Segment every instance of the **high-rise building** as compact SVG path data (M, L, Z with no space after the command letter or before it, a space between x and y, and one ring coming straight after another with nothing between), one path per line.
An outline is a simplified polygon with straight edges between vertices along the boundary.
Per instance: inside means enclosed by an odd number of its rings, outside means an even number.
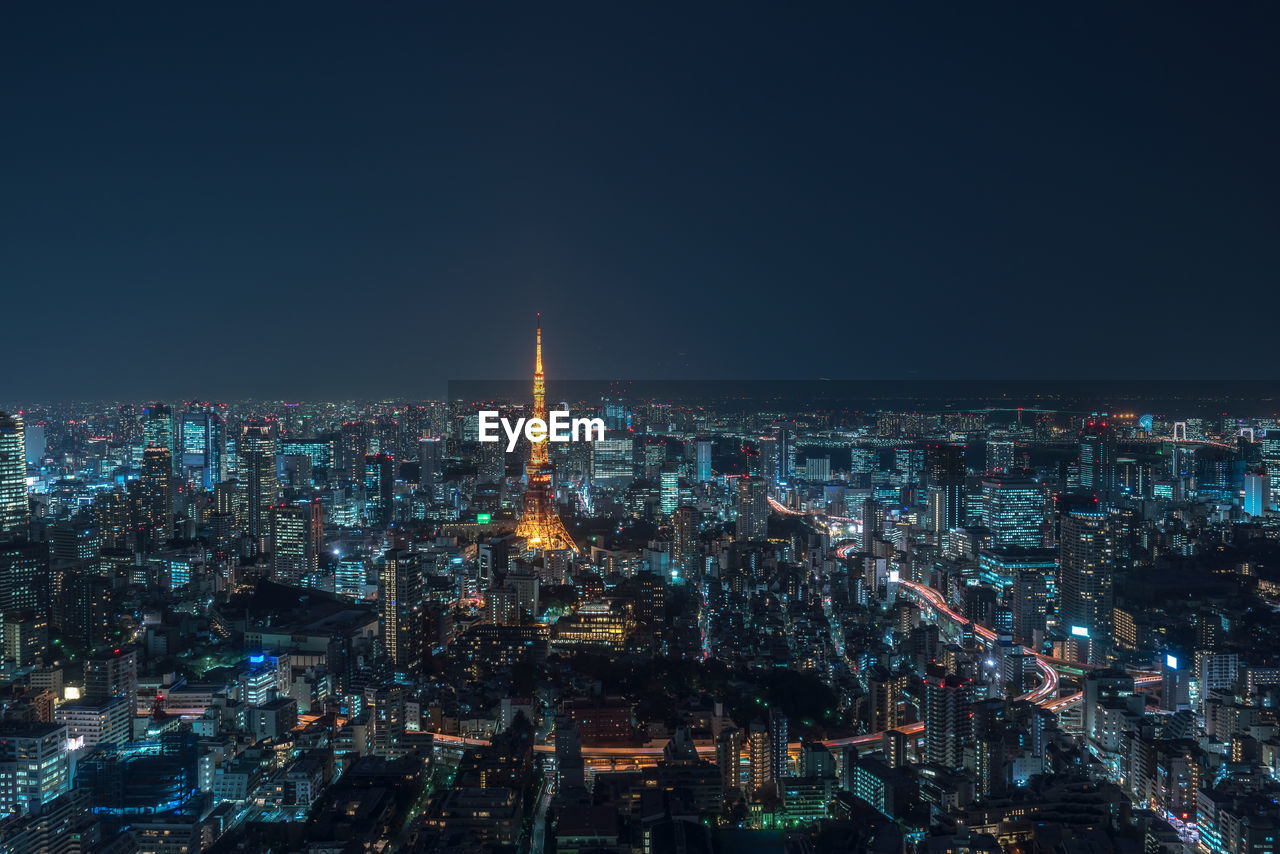
M191 479L204 489L209 490L224 478L223 457L225 449L224 422L217 413L210 411L189 411L182 414L180 425L180 467L182 471L191 471L195 476Z
M964 752L972 737L971 691L972 685L971 681L952 674L940 679L932 677L925 679L925 754L928 762L953 769L961 767L964 760Z
M716 763L721 775L722 786L726 789L738 789L741 784L741 765L742 743L741 732L733 727L727 727L720 732L716 739Z
M71 778L70 759L67 749L67 730L66 726L50 723L7 723L0 723L0 812L7 814L15 813L20 816L39 811L41 805L48 803L69 791Z
M9 415L0 411L0 540L8 538L24 538L28 535L29 511L26 470L23 421L20 415Z
M769 713L769 739L770 773L771 779L777 781L790 776L789 753L789 722L787 716L774 707Z
M380 573L380 601L383 645L387 655L397 670L410 675L421 673L425 634L422 554L400 549L392 549L385 554Z
M12 611L31 611L49 617L50 586L49 552L46 544L15 539L0 543L0 613Z
M170 407L162 403L154 403L143 409L143 439L146 447L163 448L169 450L171 470L175 471L179 455L179 449L173 414Z
M804 475L806 480L815 483L824 483L830 479L830 457L822 457L812 456L805 459L805 464Z
M767 487L771 488L776 485L779 479L779 448L777 436L762 436L757 440L760 457L760 476L765 480Z
M1027 645L1036 644L1037 633L1042 635L1046 628L1049 598L1047 576L1043 570L1033 569L1016 569L1011 600L1014 636L1020 642Z
M770 745L769 730L763 721L757 719L750 725L746 741L749 769L749 793L755 793L774 780Z
M364 460L365 480L365 496L366 516L372 525L387 525L395 520L394 486L396 474L396 466L394 458L386 454L366 455Z
M419 479L419 488L434 497L441 487L444 467L444 440L439 437L421 437L418 448L420 472Z
M661 513L669 516L675 511L679 504L680 491L679 486L679 469L675 463L668 462L661 465L659 473L659 508Z
M706 483L712 481L712 458L713 442L708 439L698 439L696 445L696 480L700 483Z
M553 501L553 482L554 468L550 461L547 442L530 442L530 457L526 469L527 483L521 516L516 531L516 536L525 540L528 549L548 551L567 549L577 552L577 547L561 521ZM536 351L533 390L533 417L547 424L547 413L545 399L545 377L542 360L541 331L539 326L536 335Z
M125 697L131 705L136 701L138 686L136 651L129 647L114 647L101 650L86 659L84 667L85 687L82 698L86 700L95 700L113 697Z
M170 451L165 447L153 446L145 449L143 457L143 478L144 500L148 523L147 544L162 547L171 539L174 519L174 477Z
M271 512L272 566L275 580L287 584L299 585L303 578L318 571L320 550L322 546L323 528L321 505L316 501L302 504L273 506Z
M270 508L278 502L278 485L276 455L276 440L269 426L264 424L245 424L242 429L237 449L239 479L244 493L245 517L242 521L246 532L252 537L260 541L270 535Z
M932 515L936 534L942 535L959 527L963 521L963 507L965 472L963 445L947 443L933 443L925 447L932 501L936 502Z
M606 437L591 443L591 478L594 485L602 488L613 489L623 489L634 480L634 444L631 438Z
M1098 496L1104 502L1110 498L1115 484L1115 466L1116 454L1114 430L1106 420L1090 418L1086 421L1080 435L1080 484L1082 489Z
M673 534L672 551L674 572L679 576L684 577L689 573L691 561L697 552L699 517L698 509L684 505L675 509L672 516L672 526Z
M365 482L364 462L369 446L367 425L362 422L344 422L340 428L339 440L335 449L336 463L339 478L350 484L359 486Z
M643 478L655 482L659 480L661 468L667 461L668 451L665 441L659 440L651 440L642 446L643 460Z
M335 591L337 595L352 599L359 600L364 597L366 581L366 565L364 559L358 556L340 557L335 574Z
M1062 521L1059 589L1061 602L1059 622L1063 631L1081 646L1089 648L1088 661L1093 664L1104 664L1109 646L1114 604L1113 591L1114 555L1107 514L1099 511L1073 510Z
M1027 476L1004 475L997 477L985 477L982 482L984 525L992 531L991 544L997 548L1013 546L1025 548L1041 548L1044 543L1045 513L1045 494L1042 486Z
M860 517L862 527L860 545L862 551L870 553L876 540L881 534L883 515L879 504L873 497L869 496L863 499Z
M768 502L767 485L763 477L744 476L737 479L737 511L736 538L740 541L763 541L767 537L770 506Z
M1267 501L1271 504L1280 503L1280 429L1267 429L1257 441L1259 461L1262 467L1269 474L1270 482L1270 494Z
M1003 474L1015 469L1015 443L1011 440L990 440L986 444L987 455L986 468L989 473Z
M1243 481L1244 493L1243 511L1250 516L1261 516L1270 504L1270 475L1264 470L1245 473Z
M891 729L902 723L899 710L901 703L905 700L908 679L906 673L891 673L882 666L873 667L867 678L867 718L869 732L879 732Z

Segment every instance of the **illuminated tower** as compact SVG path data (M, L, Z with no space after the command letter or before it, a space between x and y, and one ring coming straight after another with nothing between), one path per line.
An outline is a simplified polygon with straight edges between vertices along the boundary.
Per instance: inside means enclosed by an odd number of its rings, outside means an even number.
M577 547L567 532L554 507L552 499L552 466L549 459L546 441L531 443L530 460L526 470L528 483L524 498L524 507L516 532L517 536L525 539L529 549L550 550L571 549L576 552ZM546 423L545 382L542 361L540 325L537 334L533 417Z

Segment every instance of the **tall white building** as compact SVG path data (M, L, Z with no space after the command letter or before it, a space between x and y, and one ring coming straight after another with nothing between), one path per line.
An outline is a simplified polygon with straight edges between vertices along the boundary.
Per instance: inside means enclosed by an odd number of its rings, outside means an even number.
M26 466L23 422L20 415L11 416L0 411L0 539L17 536L26 537L29 514L26 481Z

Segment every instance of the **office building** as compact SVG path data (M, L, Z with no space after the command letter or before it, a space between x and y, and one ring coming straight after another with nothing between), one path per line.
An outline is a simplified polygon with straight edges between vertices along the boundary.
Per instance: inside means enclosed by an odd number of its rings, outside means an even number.
M1039 548L1044 544L1046 519L1045 510L1045 494L1042 486L1028 477L1004 475L997 477L987 477L982 480L983 523L991 532L991 544L993 548L1013 547L1028 548Z
M161 549L172 537L175 505L174 480L171 453L167 448L153 446L145 449L143 456L143 481L144 499L148 523L146 539L149 546Z
M225 475L223 461L225 446L224 423L219 415L212 411L189 411L182 414L180 422L180 471L193 473L191 479L200 489L211 490Z
M1072 510L1061 522L1060 593L1060 623L1062 631L1081 649L1088 649L1087 662L1093 664L1106 664L1112 626L1114 566L1113 544L1106 514L1098 511Z
M270 508L273 574L276 580L286 584L299 585L302 579L317 572L323 534L322 510L319 502L308 502L303 504L274 506Z
M366 455L364 460L365 480L365 515L371 525L386 525L396 519L396 509L394 497L394 486L396 478L396 466L394 458L386 454Z
M925 447L930 489L930 519L934 532L941 536L960 526L964 520L963 503L965 470L963 445L944 443L932 443Z
M744 476L737 479L737 499L736 503L737 513L736 538L740 541L756 542L765 540L768 532L768 519L770 511L768 500L767 485L763 477Z
M696 443L696 455L695 459L696 479L698 483L709 483L712 479L712 460L713 442L708 439L699 439Z
M18 723L0 722L0 813L24 815L39 811L41 807L69 791L71 779L70 761L67 751L67 731L64 725L49 723Z
M1106 420L1090 418L1086 421L1080 435L1079 447L1080 488L1095 495L1104 502L1111 497L1115 482L1116 451L1114 430Z
M444 468L444 440L439 437L424 437L419 440L418 448L419 456L419 489L435 498L442 487Z
M277 503L279 496L276 455L277 451L276 439L268 425L260 424L246 424L242 428L237 449L238 465L238 475L243 492L244 517L243 522L246 533L260 543L270 536L270 509Z
M0 411L0 540L26 537L28 533L29 512L27 488L23 421L21 415L9 415Z

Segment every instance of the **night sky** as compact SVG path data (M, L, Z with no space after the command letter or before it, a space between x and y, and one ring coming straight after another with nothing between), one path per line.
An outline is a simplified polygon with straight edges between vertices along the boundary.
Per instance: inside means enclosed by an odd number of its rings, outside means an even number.
M0 399L431 396L450 378L519 377L530 369L534 311L543 310L549 373L580 378L1275 377L1280 169L1280 7L1035 4L848 4L554 3L510 4L89 4L7 3L0 15L0 314L7 354Z

